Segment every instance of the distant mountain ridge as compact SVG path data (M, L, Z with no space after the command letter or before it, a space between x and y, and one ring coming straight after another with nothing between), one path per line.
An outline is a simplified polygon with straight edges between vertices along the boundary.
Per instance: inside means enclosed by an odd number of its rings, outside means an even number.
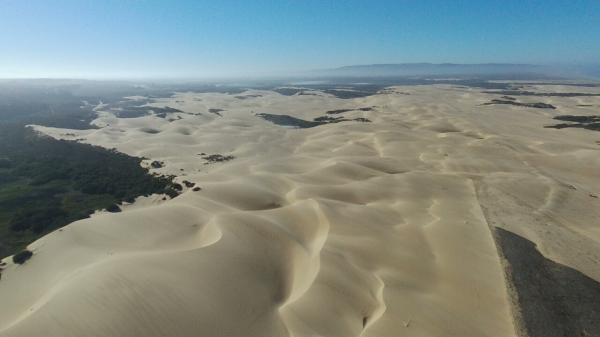
M499 76L503 77L507 76L516 75L520 77L543 78L598 78L598 66L555 66L528 64L510 63L491 63L469 64L447 63L400 63L396 64L378 64L356 65L344 66L331 69L326 69L312 72L322 76L345 77L375 77L398 76L456 76L460 77L471 76Z
M528 64L493 63L479 64L431 63L400 63L398 64L383 64L353 65L336 68L323 70L322 73L329 76L415 76L438 75L473 75L496 74L519 73L541 73L544 67L536 65Z
M453 68L490 68L494 69L519 68L539 68L539 65L522 63L523 64L515 63L482 63L472 64L450 63L434 63L421 62L417 63L401 63L379 64L353 65L339 67L333 69L346 69L369 68L383 68L406 69L412 69L435 68L441 69L446 68L446 69Z

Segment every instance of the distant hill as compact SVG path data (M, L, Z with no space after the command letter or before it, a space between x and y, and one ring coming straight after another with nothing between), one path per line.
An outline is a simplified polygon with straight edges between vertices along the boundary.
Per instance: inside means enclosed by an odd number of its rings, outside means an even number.
M440 77L474 77L489 76L502 78L506 77L515 79L526 78L598 78L598 67L594 68L595 71L589 71L594 67L557 67L528 64L494 63L477 64L433 63L401 63L399 64L384 64L354 65L316 71L312 73L319 76L338 77L371 77L416 76L421 77L425 76Z

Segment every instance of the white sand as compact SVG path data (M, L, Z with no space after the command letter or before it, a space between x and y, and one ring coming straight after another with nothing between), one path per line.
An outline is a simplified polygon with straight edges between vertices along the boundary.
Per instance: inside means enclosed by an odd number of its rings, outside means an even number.
M535 242L544 255L600 281L600 229L596 224L600 213L600 200L588 195L600 193L600 133L578 129L544 129L556 114L592 114L595 109L574 107L581 102L600 104L598 97L518 99L556 104L559 111L508 106L478 106L497 96L482 94L481 90L438 86L396 87L398 92L345 101L329 96L283 96L273 92L248 92L264 96L240 100L225 94L183 94L155 103L202 115L172 114L173 121L155 117L120 119L105 111L95 123L104 127L90 132L37 127L39 131L58 138L75 139L166 163L157 171L199 184L201 191L188 190L176 199L143 198L119 214L104 213L73 223L32 243L33 258L21 267L9 264L0 281L0 336L121 336L232 337L387 336L446 337L516 336L510 300L490 226L504 227ZM251 113L286 114L309 120L330 110L376 106L375 111L351 111L345 117L368 117L373 123L346 122L307 129L294 129L273 125ZM233 161L206 165L199 153L233 155ZM223 117L208 113L207 108L221 108Z

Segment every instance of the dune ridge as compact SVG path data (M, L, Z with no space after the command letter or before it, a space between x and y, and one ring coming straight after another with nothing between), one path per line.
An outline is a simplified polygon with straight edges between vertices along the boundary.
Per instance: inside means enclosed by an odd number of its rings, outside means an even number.
M22 266L8 265L0 281L0 296L5 304L0 309L0 336L286 336L536 336L528 328L517 298L523 295L504 274L510 264L497 243L496 226L532 241L542 255L600 281L600 230L592 224L599 214L598 199L589 196L600 194L599 159L594 133L584 130L558 130L543 128L555 116L598 99L593 97L534 97L557 107L559 111L513 106L481 106L495 96L474 88L441 85L398 87L381 94L355 99L339 99L326 94L284 96L271 91L248 91L243 99L220 93L179 93L170 98L156 99L152 106L178 108L164 119L155 115L122 119L99 107L98 130L68 130L34 126L37 131L57 138L74 139L131 154L165 163L152 171L195 183L201 190L186 189L183 194L169 201L156 197L141 198L118 214L100 213L57 230L32 244L33 258ZM346 118L368 118L370 124L351 121L301 129L279 126L259 118L258 113L280 114L310 121L331 111L344 109ZM202 154L233 155L231 161L207 163Z

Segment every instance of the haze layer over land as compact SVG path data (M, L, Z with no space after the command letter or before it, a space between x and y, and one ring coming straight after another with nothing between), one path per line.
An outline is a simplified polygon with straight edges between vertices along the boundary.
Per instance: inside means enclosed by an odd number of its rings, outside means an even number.
M600 89L595 85L579 86L494 83L495 89L455 85L395 86L364 94L348 86L328 90L294 87L227 93L178 92L167 98L129 97L127 108L97 105L96 129L76 130L34 126L43 135L111 148L130 155L147 158L144 164L159 174L174 175L186 190L173 199L156 194L122 206L122 213L101 212L56 231L29 245L34 257L21 266L7 260L0 282L0 336L257 336L437 336L592 336L599 333L600 232L596 222L600 215L599 134L593 131L600 104Z

